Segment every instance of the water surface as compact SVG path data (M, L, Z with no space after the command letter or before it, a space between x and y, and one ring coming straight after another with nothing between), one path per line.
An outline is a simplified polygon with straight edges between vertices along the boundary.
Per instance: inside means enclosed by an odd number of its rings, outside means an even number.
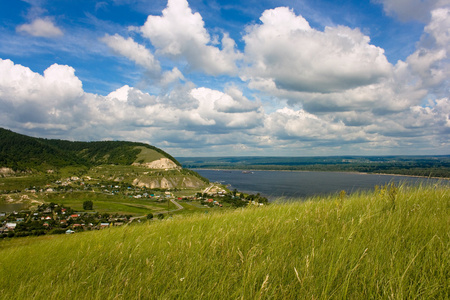
M289 198L299 198L337 193L343 190L350 193L360 190L367 190L372 189L377 185L384 185L393 182L398 184L402 183L411 184L446 182L448 184L449 180L442 180L430 178L372 174L332 172L325 172L279 171L253 171L249 173L237 170L206 170L196 169L195 171L212 182L219 182L223 184L230 185L230 189L236 189L243 192L254 194L258 193L272 200L282 197Z

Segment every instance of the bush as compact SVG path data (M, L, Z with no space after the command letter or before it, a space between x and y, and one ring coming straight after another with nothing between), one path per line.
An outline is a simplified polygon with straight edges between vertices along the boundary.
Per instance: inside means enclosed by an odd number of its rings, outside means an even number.
M88 201L84 201L83 204L83 209L86 210L92 210L93 208L93 202L90 200L86 200Z

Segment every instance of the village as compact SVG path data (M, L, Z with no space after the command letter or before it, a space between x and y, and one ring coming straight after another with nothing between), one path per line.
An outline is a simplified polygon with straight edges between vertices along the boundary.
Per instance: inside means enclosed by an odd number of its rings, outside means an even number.
M153 211L149 210L145 215L110 213L103 213L95 209L95 201L87 200L83 201L83 210L76 210L64 204L56 203L57 200L50 202L42 202L34 209L27 209L10 212L0 212L0 238L34 236L49 234L71 234L84 231L96 230L128 224L144 222L155 219L160 221L185 208L179 203L188 203L192 206L196 207L198 211L203 210L244 207L250 205L262 206L268 200L258 195L245 195L235 190L231 192L219 184L211 184L203 190L187 196L183 191L176 190L151 189L140 187L112 182L106 182L90 183L74 176L63 180L59 180L42 187L33 186L22 191L1 191L5 194L12 193L19 194L27 198L34 196L38 198L62 199L75 193L83 193L84 197L93 193L111 197L115 196L136 201L145 201L149 203L157 203L167 208L165 210ZM174 203L175 208L169 210L166 204Z

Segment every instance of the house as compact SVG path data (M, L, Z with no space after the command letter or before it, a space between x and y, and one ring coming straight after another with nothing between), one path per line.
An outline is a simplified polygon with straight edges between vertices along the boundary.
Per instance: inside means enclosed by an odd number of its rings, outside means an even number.
M6 223L5 226L8 230L14 230L16 228L17 224L15 223Z
M68 234L72 234L76 232L70 229L69 229L64 233Z
M73 214L69 216L72 218L78 218L79 216L79 214Z
M110 226L110 224L108 223L101 223L100 226L100 228L105 228Z

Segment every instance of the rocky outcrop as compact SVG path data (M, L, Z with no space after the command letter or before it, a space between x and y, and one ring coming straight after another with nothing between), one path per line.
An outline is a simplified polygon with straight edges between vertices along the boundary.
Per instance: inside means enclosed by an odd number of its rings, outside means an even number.
M146 163L134 163L131 165L138 166L142 166L151 169L162 169L166 170L177 169L181 169L178 165L171 160L167 158L161 158L161 159Z
M0 167L0 176L10 176L15 174L15 172L10 168L4 167Z
M198 178L187 176L178 176L174 177L165 178L167 177L157 178L138 178L134 179L132 183L134 186L150 188L150 189L159 188L163 189L182 188L197 188L202 187L206 184Z

